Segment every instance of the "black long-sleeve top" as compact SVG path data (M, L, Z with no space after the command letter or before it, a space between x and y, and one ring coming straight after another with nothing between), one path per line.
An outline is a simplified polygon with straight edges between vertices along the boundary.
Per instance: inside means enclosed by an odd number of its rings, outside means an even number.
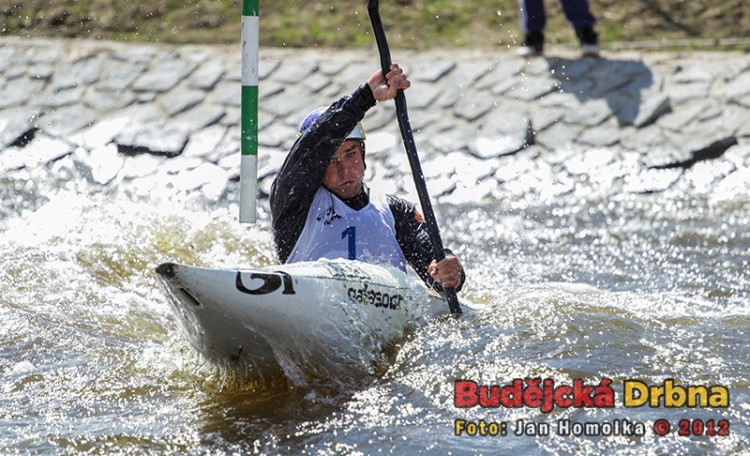
M270 202L274 240L280 261L285 264L303 230L316 192L322 184L328 166L333 155L369 109L375 106L376 101L368 85L364 84L352 93L337 100L310 125L293 145L271 188ZM392 195L387 195L387 200L394 217L397 241L410 265L428 285L440 291L441 287L427 274L427 268L434 257L432 244L426 224L412 203ZM364 185L363 193L343 202L357 211L369 204L369 191ZM463 272L458 291L466 280ZM446 249L447 255L452 253Z

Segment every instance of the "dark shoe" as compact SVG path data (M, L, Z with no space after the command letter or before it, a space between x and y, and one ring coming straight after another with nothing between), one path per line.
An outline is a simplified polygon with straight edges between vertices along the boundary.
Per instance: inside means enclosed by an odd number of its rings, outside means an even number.
M576 34L578 37L581 44L581 49L584 57L597 57L599 54L598 35L591 26L576 29Z
M538 56L543 55L544 37L542 31L532 31L527 34L523 43L518 49L517 52L519 56L528 57Z

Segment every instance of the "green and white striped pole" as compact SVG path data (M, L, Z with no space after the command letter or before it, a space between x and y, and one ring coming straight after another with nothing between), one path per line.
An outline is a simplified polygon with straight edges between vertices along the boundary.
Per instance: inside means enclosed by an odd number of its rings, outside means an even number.
M258 61L259 39L259 0L242 0L242 65L241 82L242 86L241 101L241 158L240 181L240 223L255 223L256 219L257 189L258 115Z

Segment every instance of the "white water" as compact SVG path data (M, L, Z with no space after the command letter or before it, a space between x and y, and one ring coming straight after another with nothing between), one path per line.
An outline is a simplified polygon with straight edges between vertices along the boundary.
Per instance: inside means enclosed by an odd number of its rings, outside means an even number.
M332 388L294 388L287 382L259 389L242 381L242 377L203 362L184 341L157 285L152 268L165 261L212 266L266 265L275 262L266 213L257 226L239 225L235 205L225 202L207 206L191 193L168 187L143 197L80 182L52 179L49 173L6 175L3 194L18 195L2 202L0 292L0 454L226 454L258 452L268 454L582 454L738 454L750 448L749 316L750 208L747 195L626 194L601 200L587 185L565 197L542 201L514 198L511 191L493 203L437 206L445 243L460 255L470 276L462 297L485 306L483 310L458 319L435 319L407 336L400 345L384 354L389 361L373 375L362 376L354 385ZM557 384L568 384L578 377L597 385L602 378L613 379L615 409L556 409L547 415L532 407L517 409L457 409L452 402L455 379L503 385L515 378L553 378ZM455 419L507 422L512 430L518 418L553 425L565 419L600 422L624 419L646 423L645 436L455 436ZM727 408L623 408L622 382L635 378L656 386L669 377L683 385L722 385L729 390L731 402ZM729 436L677 436L675 430L680 419L729 420ZM671 435L655 436L652 423L663 418L672 423Z

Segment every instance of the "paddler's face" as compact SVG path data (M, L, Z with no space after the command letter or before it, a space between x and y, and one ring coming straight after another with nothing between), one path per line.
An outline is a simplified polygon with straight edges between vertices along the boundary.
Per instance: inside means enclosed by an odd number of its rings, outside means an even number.
M347 199L358 195L362 190L362 181L364 177L365 168L362 155L363 153L361 144L359 140L346 140L338 149L334 154L324 176L323 184L328 189L342 199Z

